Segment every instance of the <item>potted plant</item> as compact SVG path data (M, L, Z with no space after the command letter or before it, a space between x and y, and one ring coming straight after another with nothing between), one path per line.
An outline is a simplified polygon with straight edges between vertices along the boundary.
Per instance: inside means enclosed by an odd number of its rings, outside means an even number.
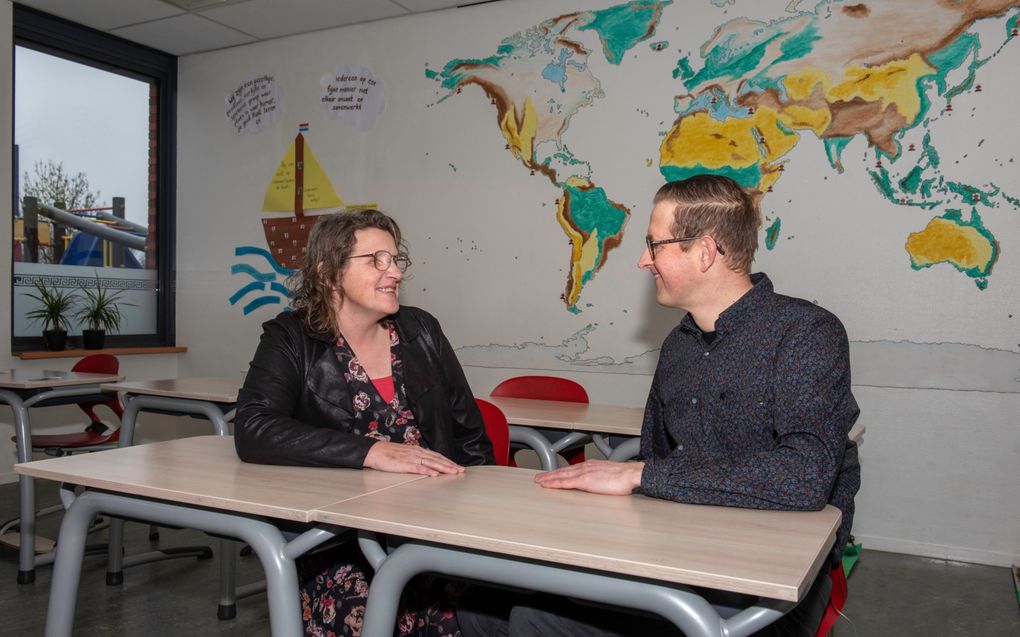
M124 290L110 292L109 288L104 287L97 275L95 288L81 288L83 295L80 305L74 315L76 320L86 326L82 332L83 349L103 349L106 331L119 331L123 318L121 305L134 305L118 301Z
M40 307L26 313L25 317L35 322L42 322L44 344L49 351L61 351L66 348L67 336L67 330L70 326L69 317L74 311L79 298L73 291L67 291L57 288L50 288L38 281L34 284L38 294L29 293L25 295L39 303Z

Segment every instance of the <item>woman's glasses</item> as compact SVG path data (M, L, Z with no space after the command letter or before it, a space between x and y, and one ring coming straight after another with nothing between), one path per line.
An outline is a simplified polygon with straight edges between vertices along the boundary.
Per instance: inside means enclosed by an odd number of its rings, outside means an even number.
M391 264L395 264L400 272L405 272L411 266L411 261L407 255L403 254L392 254L384 250L380 250L370 254L354 255L349 257L344 261L359 258L372 258L375 268L380 271L385 271L389 269Z

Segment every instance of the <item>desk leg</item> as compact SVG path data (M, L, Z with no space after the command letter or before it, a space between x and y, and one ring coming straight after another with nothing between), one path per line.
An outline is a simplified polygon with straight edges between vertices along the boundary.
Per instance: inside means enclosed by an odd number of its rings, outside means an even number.
M689 637L744 637L777 620L794 605L784 602L763 601L725 620L705 599L687 587L666 585L624 576L614 577L595 572L478 552L451 549L436 545L412 542L400 546L387 557L377 571L371 584L362 633L362 637L387 637L393 633L400 595L405 585L415 574L433 572L455 577L463 577L556 594L568 594L572 597L646 611L663 617L675 624Z
M225 539L219 539L220 599L217 610L217 617L221 620L233 619L236 615L236 556L238 548L235 542Z
M18 584L27 584L35 581L35 501L34 480L31 476L19 475L20 516L19 533L19 569L17 577ZM14 392L12 399L5 391L5 398L10 404L14 418L18 463L31 461L31 432L29 424L28 410Z
M265 521L215 510L196 509L164 501L146 500L106 492L86 491L70 507L61 526L53 584L50 594L46 630L46 637L70 637L86 533L90 519L99 513L138 519L166 525L186 526L211 533L240 538L251 546L260 560L266 575L266 588L270 611L270 626L273 637L300 637L303 633L297 572L294 559L300 554L297 550L287 551L287 544L278 528ZM306 540L300 548L310 548L311 543ZM322 533L322 540L327 539L332 534Z
M522 444L535 451L539 458L541 468L545 471L550 471L554 469L558 466L557 456L548 440L539 432L535 428L519 425L509 425L509 439L511 443L517 443Z

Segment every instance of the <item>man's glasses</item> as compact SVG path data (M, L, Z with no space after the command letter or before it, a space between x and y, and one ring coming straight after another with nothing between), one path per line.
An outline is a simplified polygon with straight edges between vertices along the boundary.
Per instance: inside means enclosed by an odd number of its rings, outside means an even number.
M394 255L384 250L380 250L370 254L354 255L349 257L344 261L359 258L372 258L376 269L380 271L385 271L389 269L391 265L395 263L400 272L405 272L411 264L409 257L404 254L400 254Z
M649 237L646 237L646 243L650 256L654 261L655 257L655 248L662 245L674 243L678 243L692 241L699 239L702 235L693 236L667 239L661 240L653 240ZM716 246L717 252L721 255L725 255L725 252L722 246L716 241Z

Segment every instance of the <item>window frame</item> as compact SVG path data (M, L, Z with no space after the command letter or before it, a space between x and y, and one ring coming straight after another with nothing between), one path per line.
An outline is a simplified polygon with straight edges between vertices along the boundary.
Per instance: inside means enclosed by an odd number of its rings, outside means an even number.
M16 3L13 8L13 44L154 84L157 90L156 139L156 286L156 332L144 334L107 334L105 347L155 347L176 345L175 317L176 297L176 145L177 57ZM12 253L10 301L11 315L11 351L18 352L41 349L41 338L36 336L14 336L14 299L15 291ZM18 198L19 168L14 160L13 198ZM17 210L19 202L15 201L12 210ZM73 343L81 337L68 337Z

